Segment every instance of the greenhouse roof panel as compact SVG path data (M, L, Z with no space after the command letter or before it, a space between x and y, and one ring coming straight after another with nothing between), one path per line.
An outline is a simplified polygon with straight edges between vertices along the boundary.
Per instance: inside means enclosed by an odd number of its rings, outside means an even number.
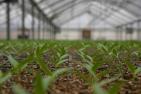
M87 13L88 13L89 17L91 16L93 19L88 23L91 24L106 23L113 25L113 26L118 25L124 24L141 18L141 12L139 12L141 9L141 0L32 0L34 1L38 4L41 9L46 15L49 19L51 19L54 23L60 27L65 23L79 17L84 14ZM0 7L0 23L6 22L5 18L6 13L5 8L6 8L5 4L1 4ZM15 6L11 5L12 10L11 15L12 19L14 16L15 18L17 14L20 15L21 15L21 6L17 6ZM31 15L31 9L32 7L27 3L30 1L26 1L26 11L28 11L27 13ZM35 9L35 13L36 17L37 17L39 13ZM21 5L23 3L19 2L20 4Z

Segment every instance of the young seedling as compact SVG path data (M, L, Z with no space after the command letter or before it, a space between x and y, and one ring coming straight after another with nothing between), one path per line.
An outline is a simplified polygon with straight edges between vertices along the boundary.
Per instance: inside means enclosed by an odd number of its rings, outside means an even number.
M96 70L103 64L101 63L94 63L93 58L90 56L86 54L85 55L84 49L85 51L86 47L83 48L78 51L80 52L78 52L81 57L83 62L86 62L83 64L85 68L89 71L90 74L94 77L92 87L93 85L94 94L118 94L118 90L120 89L115 89L117 86L118 85L114 86L113 87L112 89L108 91L105 90L101 87L103 86L119 79L120 76L113 78L105 80L101 82L99 82L99 78L97 77ZM102 48L100 49L103 49L104 52L108 52L108 48L105 47L107 46L101 45ZM110 51L109 55L114 55L115 56L117 55L113 52L115 51L111 52ZM114 89L115 91L111 90Z
M61 56L62 55L58 53L58 56L59 60L58 61L60 62L56 63L56 67L58 67L64 63L69 61L69 55L67 54L65 54Z
M16 73L16 74L21 72L27 65L27 64L31 63L33 59L33 55L32 54L29 56L24 60L18 62L18 61L14 59L10 54L8 57L8 59L12 66L11 72L12 74Z
M68 72L72 69L66 68L63 68L59 69L55 70L57 71L52 72L52 75L42 77L39 73L36 77L35 85L35 89L33 90L35 90L35 94L47 94L45 92L49 90L49 88L56 80L60 75L66 72Z
M12 56L8 56L8 59L9 61L12 65L13 66L11 70L6 73L4 73L0 72L0 85L4 83L6 81L11 78L13 74L18 73L19 73L27 66L27 62L31 60L31 57L29 57L26 59L20 62L16 61Z
M52 75L52 73L46 64L43 58L43 53L46 52L45 49L46 45L45 47L46 44L41 47L37 47L34 52L33 60L35 60L42 70L46 75Z
M57 47L57 52L55 60L56 58L55 63L56 68L57 67L61 67L59 66L63 64L64 63L65 63L69 61L69 55L67 51L67 48L63 47Z
M43 80L44 85L43 83L45 90L48 90L49 88L61 74L68 72L69 72L73 69L69 68L60 68L62 69L57 69L56 71L51 74L53 75L48 76L43 79Z
M98 78L96 76L96 71L98 68L99 67L103 64L102 63L98 63L94 61L92 57L86 54L85 54L84 50L90 46L88 45L87 45L83 48L81 48L78 52L78 53L80 56L82 60L83 63L84 61L83 65L89 72L94 78L98 80Z
M127 64L129 70L132 74L134 79L135 78L136 78L139 73L141 73L141 67L137 67L133 64L129 62L124 63Z

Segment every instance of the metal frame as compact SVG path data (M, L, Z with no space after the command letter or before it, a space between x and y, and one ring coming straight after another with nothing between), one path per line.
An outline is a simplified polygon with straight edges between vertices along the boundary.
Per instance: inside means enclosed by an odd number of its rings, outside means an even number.
M22 35L25 36L25 0L22 0L22 20L21 18L22 22Z
M61 26L62 25L66 23L66 22L70 22L71 20L76 18L86 13L87 13L88 9L87 5L85 9L81 9L84 10L80 12L80 11L76 14L71 16L70 18L61 20L56 20L60 23L56 23ZM66 17L61 17L64 18Z
M32 0L30 0L31 3L36 9L37 10L41 13L48 23L54 27L54 28L59 29L59 27L58 27L53 23L52 22L42 10L42 8L41 10L37 3Z
M10 24L10 3L8 3L10 2L6 3L6 7L7 5L6 9L6 13L7 17L6 16L7 22L7 40L10 40L10 31L11 33Z

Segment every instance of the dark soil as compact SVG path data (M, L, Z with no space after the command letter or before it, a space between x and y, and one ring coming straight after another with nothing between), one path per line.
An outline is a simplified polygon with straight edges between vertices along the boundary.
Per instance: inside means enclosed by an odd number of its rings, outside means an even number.
M88 71L82 66L82 62L79 56L76 52L75 50L69 52L70 56L68 57L68 61L64 63L61 67L71 67L75 70L70 76L70 74L59 77L53 85L52 85L47 93L50 94L93 94L92 88L90 84L85 80L89 80L90 79L88 75L87 77ZM17 75L13 75L12 78L7 81L2 85L0 90L0 94L13 94L11 87L14 83L19 83L17 84L23 85L21 86L30 92L33 93L33 87L35 76L36 74L40 72L39 67L39 66L34 63L30 63L24 71ZM133 75L125 68L123 77L122 78L127 81L121 88L119 94L141 94L141 75L137 75L139 76L135 79L131 79L133 78ZM0 69L2 72L6 72L10 70L11 69L11 65L8 61L7 57L2 55L0 57ZM97 72L98 74L100 70L101 71L105 70L110 67L110 65L104 64L98 70L97 68ZM51 61L47 59L51 56L52 53L48 53L50 54L45 54L44 57L46 61ZM83 79L81 79L79 73L75 73L78 71L84 75L86 74L85 78ZM51 70L55 70L55 66L52 64L48 64ZM19 60L20 60L26 57L26 55L22 55L16 58L18 59ZM139 60L138 62L140 62Z

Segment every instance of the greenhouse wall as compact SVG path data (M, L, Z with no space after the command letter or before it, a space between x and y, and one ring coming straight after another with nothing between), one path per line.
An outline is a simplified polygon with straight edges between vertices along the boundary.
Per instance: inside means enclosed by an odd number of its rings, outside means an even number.
M94 40L141 40L141 32L138 31L140 30L134 30L134 32L133 33L129 33L124 30L120 31L120 32L114 29L95 29L91 30L91 39ZM62 29L60 32L55 35L55 39L58 40L80 40L84 39L82 37L82 29ZM52 39L53 35L50 31L44 33L43 30L40 34L40 37L44 39ZM16 29L11 29L11 39L17 39L18 35L22 32ZM6 39L6 30L4 29L0 29L0 39ZM35 39L38 39L38 33L36 29L35 32ZM32 34L30 30L29 33L29 38L32 39Z
M117 30L109 29L95 29L90 32L92 32L91 37L92 40L139 40L139 35L141 35L141 34L139 34L137 30L133 30L135 31L131 34L129 32L129 34L124 30L121 31L123 32L118 32ZM82 36L82 30L74 29L62 29L62 31L56 35L56 39L61 40L66 40L64 39L71 40L79 40L83 39Z
M52 36L53 35L49 32L44 33L43 30L40 34L40 38L43 38L44 36L44 39L51 39ZM11 34L11 39L17 39L19 34L22 32L19 31L11 31L11 32L10 36ZM6 32L5 31L1 31L0 29L0 39L6 39ZM35 32L35 39L38 39L38 32ZM32 35L30 31L29 35L29 39L32 39Z

